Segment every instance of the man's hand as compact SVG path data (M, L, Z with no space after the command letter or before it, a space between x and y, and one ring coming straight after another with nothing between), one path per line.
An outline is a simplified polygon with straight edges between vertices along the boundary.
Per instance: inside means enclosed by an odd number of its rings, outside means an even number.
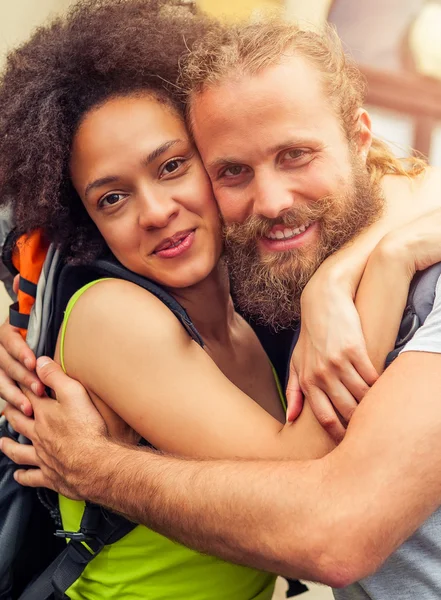
M35 395L41 396L44 392L44 387L35 373L36 360L34 354L23 339L18 329L10 325L8 319L0 328L0 397L10 404L29 416L32 414L32 407L29 400L16 384L32 389Z
M24 391L33 408L35 420L25 416L11 405L5 409L6 417L14 429L29 438L33 442L33 447L19 444L7 438L1 440L1 450L17 464L37 467L37 469L18 470L15 475L16 479L20 484L33 487L47 487L70 497L76 498L87 496L87 487L94 483L93 466L107 454L106 448L109 444L107 429L103 420L93 405L86 391L81 384L67 376L56 363L45 357L37 361L37 372L42 382L55 391L56 398L39 397L27 390Z

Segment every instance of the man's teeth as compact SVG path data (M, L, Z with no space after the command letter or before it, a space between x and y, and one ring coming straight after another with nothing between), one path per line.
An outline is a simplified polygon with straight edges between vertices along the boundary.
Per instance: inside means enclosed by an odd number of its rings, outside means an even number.
M310 225L310 223L306 223L297 228L286 228L282 231L283 230L278 230L274 232L270 232L266 235L270 239L275 239L279 240L284 239L290 239L299 235L305 231Z

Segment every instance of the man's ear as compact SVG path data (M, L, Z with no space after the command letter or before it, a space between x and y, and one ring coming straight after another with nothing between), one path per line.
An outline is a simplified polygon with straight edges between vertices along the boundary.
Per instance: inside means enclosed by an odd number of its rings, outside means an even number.
M370 116L366 110L362 108L357 110L356 121L356 136L354 141L355 143L357 153L364 162L366 162L367 156L372 143L372 128Z

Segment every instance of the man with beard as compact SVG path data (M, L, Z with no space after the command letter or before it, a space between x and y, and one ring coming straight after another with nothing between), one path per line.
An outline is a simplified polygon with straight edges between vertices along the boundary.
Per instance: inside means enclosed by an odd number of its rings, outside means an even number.
M26 485L46 485L70 496L85 498L120 512L187 545L235 561L282 574L316 580L345 589L337 593L339 598L437 598L441 587L438 545L441 515L435 512L441 502L441 426L437 396L441 392L440 357L433 350L441 299L437 298L432 316L408 349L428 352L408 352L400 356L372 388L357 411L340 446L323 459L307 461L189 461L119 445L107 438L102 422L81 386L64 375L50 359L40 359L38 374L57 394L58 402L34 398L35 423L10 407L6 412L14 427L31 438L36 449L23 448L4 438L1 449L21 464L34 464L41 469L18 473L17 480ZM187 76L191 82L189 120L225 220L228 253L239 298L245 310L286 326L298 318L300 291L322 260L378 218L384 205L377 186L384 173L404 174L404 169L381 144L372 141L367 113L361 108L363 96L359 72L345 61L340 45L333 34L314 34L291 25L270 23L240 27L204 40L189 62ZM357 585L345 587L377 570L389 558L380 572ZM416 535L394 552L427 518Z

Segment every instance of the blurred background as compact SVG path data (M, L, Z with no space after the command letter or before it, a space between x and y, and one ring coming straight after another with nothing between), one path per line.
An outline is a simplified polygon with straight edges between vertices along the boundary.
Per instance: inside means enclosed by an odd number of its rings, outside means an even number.
M195 0L196 4L209 13L230 19L257 16L266 10L279 11L289 19L307 21L317 25L327 20L334 24L347 49L358 62L368 82L367 107L372 117L374 133L392 144L395 152L402 156L413 148L427 157L432 165L441 167L441 0ZM0 66L4 63L7 52L26 39L36 27L55 15L67 10L76 0L0 0ZM322 586L313 586L300 598L308 600L333 598L330 590ZM0 320L5 318L10 300L4 289L0 286ZM280 598L284 597L282 581Z

